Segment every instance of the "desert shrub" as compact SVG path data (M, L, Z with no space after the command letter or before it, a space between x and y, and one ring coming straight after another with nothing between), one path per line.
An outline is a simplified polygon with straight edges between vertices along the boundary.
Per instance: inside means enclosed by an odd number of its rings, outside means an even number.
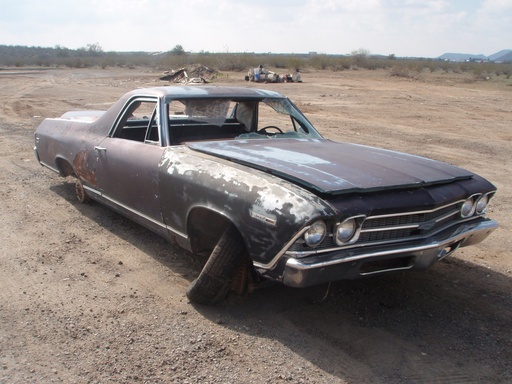
M469 72L471 71L473 66L472 63L460 63L459 66L463 72Z
M364 49L361 48L361 49L354 51L351 53L353 65L359 68L368 68L369 62L368 58L370 53L368 50Z
M506 76L509 79L512 71L512 66L511 64L503 63L493 63L494 68L493 72L497 75L501 74Z
M407 63L398 63L394 65L393 65L390 70L389 72L390 76L396 77L407 78L413 78Z
M290 69L292 71L299 70L303 68L304 66L304 60L301 58L293 55L287 57L287 63L286 68Z
M430 60L423 62L423 68L424 68L430 72L434 72L437 70L438 66L437 62Z
M422 72L423 68L424 68L424 64L422 61L416 60L409 60L403 63L403 65L405 65L409 74L414 72L418 73Z
M333 70L339 71L343 70L347 70L351 68L352 62L351 58L347 57L341 57L334 60L333 61Z
M218 54L217 58L218 58L216 65L213 66L222 71L231 71L238 72L247 71L249 67L256 66L252 61L252 59L249 54L241 53L243 54Z
M486 70L484 66L482 65L477 65L479 66L474 66L473 71L474 78L477 80L485 80L489 79L490 75Z
M309 61L309 65L314 68L320 70L324 70L329 68L332 67L332 58L324 54L318 54L311 57L310 57Z
M205 66L211 68L217 67L217 62L214 55L211 54L207 52L203 52L197 55L197 63L200 63Z
M461 66L454 66L452 70L454 72L452 73L460 74L464 72L463 67Z
M453 71L453 63L451 63L447 61L439 61L438 64L438 70L441 70L448 73L448 72Z
M188 55L177 55L167 53L154 57L153 67L154 65L158 69L168 70L171 69L176 69L180 68L185 67L188 62Z
M504 64L503 65L501 69L501 73L508 79L510 79L512 75L512 65L508 65Z
M288 64L288 60L286 55L273 55L268 58L270 59L268 63L267 64L272 67L282 69L287 68Z

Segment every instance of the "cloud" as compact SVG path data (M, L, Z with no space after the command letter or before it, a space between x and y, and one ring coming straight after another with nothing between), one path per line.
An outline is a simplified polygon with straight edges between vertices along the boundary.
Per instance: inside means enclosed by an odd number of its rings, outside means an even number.
M500 13L504 11L508 11L512 10L512 0L485 0L481 3L483 3L481 7L481 11L485 12L494 13Z
M220 52L294 52L347 53L360 48L368 49L371 53L394 54L401 56L436 56L448 51L493 52L494 48L506 49L512 34L512 0L295 0L241 0L218 0L214 2L207 0L109 0L84 0L72 2L62 0L32 1L1 1L6 2L0 15L0 44L11 44L50 46L59 45L71 48L79 48L97 42L106 50L128 51L132 50L155 51L169 50L180 43L186 50Z

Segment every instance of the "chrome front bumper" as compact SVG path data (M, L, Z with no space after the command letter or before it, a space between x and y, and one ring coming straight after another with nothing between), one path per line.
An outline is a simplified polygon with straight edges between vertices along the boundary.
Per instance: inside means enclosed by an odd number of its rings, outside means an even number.
M409 242L405 245L400 243L383 246L354 248L347 250L342 250L309 257L303 259L287 258L281 275L283 284L293 287L305 287L336 280L347 279L368 275L393 271L408 270L420 270L425 269L447 256L459 248L479 243L498 227L498 223L488 219L483 219L476 222L465 223L441 232L430 238L414 242ZM277 263L282 266L282 262Z

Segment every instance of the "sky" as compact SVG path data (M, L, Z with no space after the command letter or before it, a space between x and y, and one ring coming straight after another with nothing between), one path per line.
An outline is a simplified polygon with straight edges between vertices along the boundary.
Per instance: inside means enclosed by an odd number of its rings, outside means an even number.
M347 54L363 49L371 54L394 55L401 57L437 57L447 52L490 55L504 49L512 49L512 0L249 0L60 0L0 0L0 45L17 45L47 47L59 46L74 49L97 43L105 51L140 51L151 52L168 51L180 44L188 52L221 52L292 53Z

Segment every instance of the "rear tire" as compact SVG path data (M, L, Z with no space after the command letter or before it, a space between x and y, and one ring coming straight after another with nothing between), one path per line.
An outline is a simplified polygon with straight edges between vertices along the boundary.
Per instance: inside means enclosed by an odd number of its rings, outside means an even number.
M79 202L82 203L89 203L91 200L85 189L81 180L76 180L75 184L75 188L76 196Z
M189 286L186 293L190 301L196 303L206 305L211 305L222 301L226 296L229 291L231 284L236 272L241 265L245 257L245 244L238 230L230 223L223 232L199 275Z

